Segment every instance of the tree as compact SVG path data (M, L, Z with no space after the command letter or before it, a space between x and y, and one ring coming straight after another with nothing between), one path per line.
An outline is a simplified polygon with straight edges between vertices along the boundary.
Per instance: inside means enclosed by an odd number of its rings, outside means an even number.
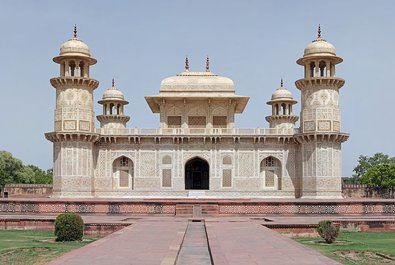
M6 151L0 151L0 188L4 187L5 184L17 183L38 184L52 184L52 168L46 171L42 170L36 166L32 165L23 165L22 161L12 156L12 154Z
M27 165L26 168L28 168L32 170L33 176L33 182L30 183L43 184L52 184L52 178L53 174L52 169L45 171L41 169L36 166L32 165Z
M353 170L356 174L353 176L358 178L364 175L369 169L370 168L376 165L383 164L395 164L395 157L389 157L389 156L382 153L377 153L370 157L362 155L360 157L359 155L358 164Z
M11 153L4 151L0 151L0 187L4 187L5 184L14 183L19 179L18 173L23 167L23 166L22 162L18 159L14 158Z
M390 196L392 197L394 196L395 178L395 164L379 164L373 166L369 168L365 174L360 177L361 181L363 184L367 184L367 185L376 187L381 190L383 189L386 190L390 190Z

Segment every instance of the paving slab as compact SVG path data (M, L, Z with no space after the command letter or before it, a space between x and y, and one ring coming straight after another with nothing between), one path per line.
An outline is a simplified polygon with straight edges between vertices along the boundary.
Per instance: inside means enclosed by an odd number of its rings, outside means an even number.
M206 229L213 261L215 265L280 265L332 265L339 264L316 251L308 248L265 227L255 222L206 222Z
M132 225L79 249L74 250L48 263L50 265L85 265L89 264L102 265L114 264L119 265L172 265L174 264L187 227L187 221L163 221L161 222L137 222Z

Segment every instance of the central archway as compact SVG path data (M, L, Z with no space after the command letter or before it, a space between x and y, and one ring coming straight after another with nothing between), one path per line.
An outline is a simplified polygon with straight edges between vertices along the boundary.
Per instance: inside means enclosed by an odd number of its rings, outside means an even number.
M208 190L209 188L209 166L208 162L200 158L196 157L188 161L185 165L185 189L188 190Z

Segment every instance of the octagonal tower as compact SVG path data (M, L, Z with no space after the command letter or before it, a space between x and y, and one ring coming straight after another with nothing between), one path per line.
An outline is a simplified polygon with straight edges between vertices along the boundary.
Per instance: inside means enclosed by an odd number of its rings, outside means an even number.
M297 60L297 64L304 66L304 78L296 81L295 83L298 89L301 90L301 96L300 133L295 137L301 145L302 165L301 169L302 173L302 197L307 198L341 198L341 143L348 139L348 134L341 133L341 124L339 100L339 90L345 83L344 79L335 76L335 69L337 64L341 63L344 60L336 55L336 51L334 46L321 37L321 31L319 26L317 38L306 46L303 57Z
M60 76L50 79L51 84L56 90L56 103L54 127L54 131L44 136L54 144L53 193L53 197L88 197L92 196L93 165L93 145L99 136L95 133L94 121L93 98L93 92L99 85L98 81L90 78L89 71L90 66L96 63L96 59L92 58L89 47L77 37L77 30L74 26L74 33L72 38L67 41L61 46L59 55L53 58L53 62L60 64Z

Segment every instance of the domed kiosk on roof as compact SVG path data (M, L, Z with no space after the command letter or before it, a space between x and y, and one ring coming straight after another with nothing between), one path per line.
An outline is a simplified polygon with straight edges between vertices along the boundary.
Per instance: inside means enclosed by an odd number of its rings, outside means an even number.
M100 122L102 128L126 128L126 123L130 120L129 116L124 115L124 106L130 103L124 99L124 94L119 90L115 86L115 82L112 78L112 86L105 91L102 97L102 100L98 101L99 104L103 105L103 114L96 117Z
M271 100L266 103L272 106L272 115L266 117L266 119L269 123L271 128L291 129L294 128L295 122L299 119L297 115L293 115L293 105L297 103L293 98L292 94L289 90L284 87L283 83L283 79L281 79L280 87L276 89L272 95Z

